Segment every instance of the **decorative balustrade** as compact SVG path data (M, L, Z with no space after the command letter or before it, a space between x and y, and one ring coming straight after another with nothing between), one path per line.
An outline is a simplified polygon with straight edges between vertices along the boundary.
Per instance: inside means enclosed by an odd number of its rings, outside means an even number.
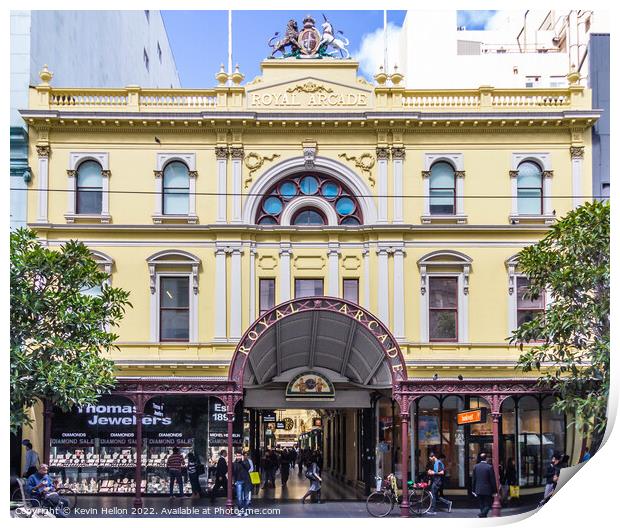
M52 90L50 94L49 103L50 107L58 107L62 108L71 107L83 108L104 107L120 107L127 106L128 102L128 94L126 90L103 90L99 91L70 89L71 90Z
M424 110L431 109L443 109L448 108L471 109L480 107L480 95L478 90L464 91L463 92L443 94L439 91L414 90L410 91L406 91L403 97L403 108Z
M146 109L166 109L170 108L181 109L212 109L217 107L217 97L215 91L209 90L183 91L185 90L142 90L140 96L140 106Z
M540 107L544 108L551 107L565 107L570 106L571 102L570 96L567 90L544 90L542 93L538 91L534 93L523 91L518 92L513 90L495 90L492 97L492 106L495 108L512 108L517 107L521 108L525 107L529 108L536 107Z

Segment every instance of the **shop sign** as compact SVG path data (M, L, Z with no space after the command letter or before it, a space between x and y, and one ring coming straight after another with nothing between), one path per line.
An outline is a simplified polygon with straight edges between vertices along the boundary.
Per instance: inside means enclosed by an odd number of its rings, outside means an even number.
M227 411L226 406L216 398L210 398L209 413L209 445L226 447L228 443L228 432ZM242 445L243 417L243 410L241 406L237 406L233 423L233 432L232 439L234 447Z
M457 425L463 425L479 423L485 423L487 418L487 408L480 408L482 409L469 410L457 413Z
M302 399L307 400L334 400L335 396L335 390L333 384L328 378L317 372L311 371L306 371L295 376L289 383L286 389L286 399L290 401Z
M276 424L276 429L279 430L284 430L286 429L286 425L285 425L284 421L277 421Z
M264 411L262 414L262 419L264 424L270 423L274 423L277 421L275 412L271 411Z

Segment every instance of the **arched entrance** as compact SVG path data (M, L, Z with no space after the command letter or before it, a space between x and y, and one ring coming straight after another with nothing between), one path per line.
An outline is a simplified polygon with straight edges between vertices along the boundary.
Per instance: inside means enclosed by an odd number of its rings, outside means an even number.
M303 407L289 392L291 385L303 375L313 373L324 380L326 386L335 385L333 399L313 404L318 408L355 407L358 398L370 398L372 392L385 391L400 405L401 413L400 435L403 473L406 479L408 445L408 405L401 402L401 385L407 378L405 362L398 343L386 326L371 313L359 305L342 299L329 297L308 297L291 300L272 308L251 325L241 339L231 360L228 381L235 384L236 398L256 407L261 403L266 407L277 408L283 405ZM402 507L405 514L409 509L406 500ZM229 484L229 501L232 506L232 490Z

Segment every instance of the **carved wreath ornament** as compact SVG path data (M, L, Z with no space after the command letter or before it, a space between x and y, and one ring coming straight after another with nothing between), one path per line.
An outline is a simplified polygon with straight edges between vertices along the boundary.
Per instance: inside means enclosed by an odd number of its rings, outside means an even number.
M245 156L244 161L245 165L249 170L248 178L244 179L244 185L246 189L247 189L252 180L254 173L262 167L265 161L272 161L278 157L280 157L280 154L275 153L270 156L262 156L255 152L251 152Z
M286 92L291 93L303 92L307 93L314 93L319 92L332 93L333 91L331 88L320 85L310 80L303 84L299 84L294 87L288 88Z
M363 171L369 179L371 186L375 186L375 181L372 177L371 169L375 166L375 157L370 153L366 152L361 154L360 156L349 156L345 153L339 154L339 157L343 158L347 161L352 161L356 167Z

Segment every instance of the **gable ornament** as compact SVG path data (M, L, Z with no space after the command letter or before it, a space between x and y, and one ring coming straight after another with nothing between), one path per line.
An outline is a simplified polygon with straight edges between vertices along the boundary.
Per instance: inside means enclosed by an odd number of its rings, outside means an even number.
M253 178L253 174L257 171L264 165L265 161L272 161L281 156L279 154L275 153L270 156L262 156L255 152L250 152L245 156L244 161L245 166L249 169L248 177L244 181L244 187L247 189Z
M372 172L371 171L375 164L375 157L371 153L367 152L362 154L359 156L350 156L345 153L338 154L339 156L349 162L353 162L355 166L363 172L367 176L372 187L375 185L375 180L372 176Z

